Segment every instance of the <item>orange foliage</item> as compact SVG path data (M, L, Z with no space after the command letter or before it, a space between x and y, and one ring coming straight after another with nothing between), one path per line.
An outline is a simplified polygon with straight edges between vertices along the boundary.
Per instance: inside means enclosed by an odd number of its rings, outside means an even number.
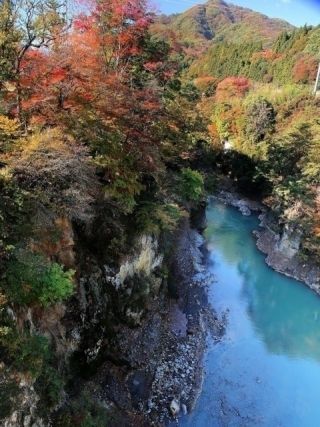
M207 127L208 131L210 136L214 141L219 140L219 133L215 124L213 123L214 124L209 124Z
M194 80L194 83L198 90L199 90L202 92L203 92L207 91L210 87L214 87L217 83L217 79L211 76L202 76L204 77L199 77Z
M250 88L250 82L247 78L243 77L228 77L223 80L217 85L216 96L216 100L220 102L227 101L231 98L239 97L243 97L247 93Z
M283 55L275 52L270 49L267 49L262 51L253 53L252 58L253 61L261 59L265 59L267 61L272 62L276 60L281 59Z
M308 56L302 56L296 63L293 69L293 80L297 83L309 83L315 80L318 66L318 63L314 57Z
M158 79L166 80L174 74L174 68L166 68L160 54L155 51L155 58L144 56L142 40L146 35L151 19L144 0L103 0L95 4L91 14L76 17L71 31L58 41L51 51L47 50L31 49L26 54L21 68L20 85L23 93L22 108L33 123L53 123L60 122L59 115L66 111L74 113L91 108L106 122L119 121L118 126L133 140L143 139L146 116L151 120L161 107L156 86L144 87L132 85L132 74L135 70L133 62L135 57L140 61L145 58L141 65L141 72L146 72ZM148 135L148 139L152 139L152 135Z

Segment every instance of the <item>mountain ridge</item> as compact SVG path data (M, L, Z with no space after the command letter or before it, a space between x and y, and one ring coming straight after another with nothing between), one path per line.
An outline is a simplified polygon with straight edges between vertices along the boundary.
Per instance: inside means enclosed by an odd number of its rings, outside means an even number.
M253 10L220 0L210 0L206 3L196 5L179 14L169 15L161 15L153 27L153 32L164 38L168 38L168 33L173 32L177 38L185 47L193 47L197 46L205 47L216 41L223 41L235 43L240 42L250 42L261 41L264 46L268 46L278 37L281 32L293 30L295 27L289 23L278 18L271 18Z

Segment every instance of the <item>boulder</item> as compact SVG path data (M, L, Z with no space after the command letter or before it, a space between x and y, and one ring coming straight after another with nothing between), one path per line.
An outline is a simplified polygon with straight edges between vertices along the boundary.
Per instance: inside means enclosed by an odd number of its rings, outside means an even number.
M178 401L175 399L173 399L170 404L170 408L171 414L175 417L179 414L180 410L180 405L179 401Z

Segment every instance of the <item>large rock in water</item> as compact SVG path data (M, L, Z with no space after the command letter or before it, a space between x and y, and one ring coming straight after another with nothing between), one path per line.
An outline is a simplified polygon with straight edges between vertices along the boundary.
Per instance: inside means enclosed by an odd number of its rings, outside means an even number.
M170 404L170 408L171 414L175 417L179 414L180 410L180 403L175 399L173 399Z
M242 215L246 216L250 216L251 215L251 211L249 207L247 205L246 201L242 200L239 200L239 201L235 206L239 209L242 214Z

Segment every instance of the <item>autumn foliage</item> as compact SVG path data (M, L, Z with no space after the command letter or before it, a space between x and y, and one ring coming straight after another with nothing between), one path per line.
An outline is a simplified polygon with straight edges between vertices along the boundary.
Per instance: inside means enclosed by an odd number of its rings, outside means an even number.
M259 52L255 52L252 56L252 59L255 61L259 61L257 60L263 59L269 62L271 62L282 58L283 55L274 51L271 49L266 49Z
M294 66L293 71L293 78L294 82L299 83L310 83L314 81L315 81L318 65L318 63L314 57L308 56L303 56L299 59L298 59Z
M216 100L220 102L222 101L226 101L229 99L237 97L243 97L248 91L250 87L250 82L247 78L243 77L228 77L223 80L217 85L216 96Z
M148 28L152 20L152 14L148 11L145 0L104 0L91 5L91 14L75 17L71 31L60 34L51 44L49 49L29 48L23 57L17 79L22 100L21 105L25 120L41 123L54 123L61 120L60 115L66 112L79 112L90 107L100 114L102 119L110 122L122 118L127 114L132 126L132 113L136 112L141 117L146 114L152 114L159 109L158 97L153 86L147 87L146 82L155 79L164 82L174 74L172 68L164 66L162 55L148 44ZM16 115L16 106L14 100L15 93L8 93L7 98L13 106L11 112ZM140 132L137 128L133 133L137 136ZM140 122L138 117L135 121Z

